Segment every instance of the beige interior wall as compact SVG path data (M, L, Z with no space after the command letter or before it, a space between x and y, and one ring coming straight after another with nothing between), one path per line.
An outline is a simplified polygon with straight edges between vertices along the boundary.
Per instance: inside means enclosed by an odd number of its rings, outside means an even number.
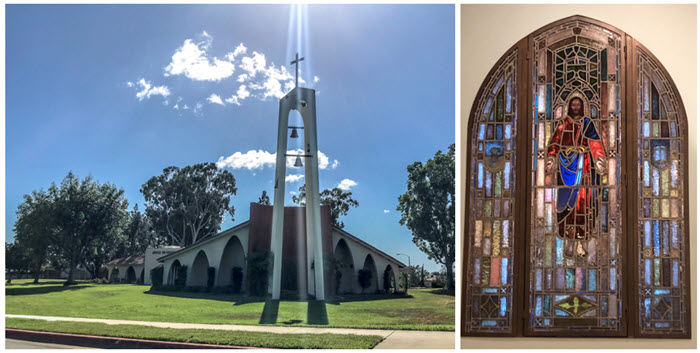
M697 184L696 180L697 138L697 59L696 55L697 27L696 5L461 5L461 157L465 156L468 115L478 89L488 72L505 51L519 40L539 28L562 18L574 15L584 15L607 23L624 31L642 43L658 58L668 71L680 92L688 115L689 135L689 173L690 179L689 202L690 206L691 292L692 319L694 332L692 340L604 338L585 339L585 347L581 345L583 339L553 338L480 338L474 337L462 338L460 346L464 349L493 348L656 348L697 348L697 232ZM462 162L459 180L465 180L467 166ZM463 206L464 191L460 195ZM462 217L462 229L464 229L464 217Z

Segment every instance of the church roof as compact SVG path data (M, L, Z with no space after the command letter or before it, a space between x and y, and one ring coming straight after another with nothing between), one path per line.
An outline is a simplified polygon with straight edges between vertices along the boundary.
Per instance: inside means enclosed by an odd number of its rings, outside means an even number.
M404 263L380 250L366 242L354 235L340 228L333 226L333 230L338 232L349 238L350 238L365 246L390 260L398 263L400 268L403 267L408 267Z
M250 221L248 220L233 227L208 237L200 239L198 242L189 246L163 256L157 259L158 262L163 262L167 259L176 256L181 253L190 250L195 247L205 244L222 236L228 235L232 232L236 231L249 225ZM404 263L371 245L358 237L340 228L333 226L332 229L346 237L351 239L371 250L391 261L399 264L400 269L407 267Z
M228 234L232 232L240 229L248 225L250 221L246 221L226 230L220 232L214 235L203 238L197 241L196 243L176 251L163 256L157 259L158 262L162 262L166 259L182 252L187 251L196 246L200 246L201 245L209 242L220 237Z
M144 265L144 261L145 257L143 256L127 256L129 257L124 257L112 260L104 264L110 266L135 265Z

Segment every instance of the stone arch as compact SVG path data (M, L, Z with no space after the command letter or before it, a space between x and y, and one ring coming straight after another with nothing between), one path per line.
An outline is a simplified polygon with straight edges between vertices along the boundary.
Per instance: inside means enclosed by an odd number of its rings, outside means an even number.
M134 266L129 266L126 272L126 282L129 283L135 283L136 281L136 273L134 268L132 267Z
M372 274L371 284L368 288L363 291L366 293L372 293L376 292L379 288L378 281L379 281L378 277L378 273L377 269L376 264L371 254L368 254L365 258L364 264L362 270L369 270Z
M142 284L144 283L145 273L145 269L142 269L139 277L138 283Z
M218 286L230 286L232 283L232 271L234 267L240 267L245 275L246 264L245 261L245 253L240 239L236 236L231 236L224 248L220 262L216 282Z
M119 269L120 268L116 267L112 270L109 281L110 280L111 283L119 283L120 281L120 276Z
M337 294L352 293L354 292L355 284L357 280L355 273L353 257L350 249L347 243L344 239L340 239L337 244L334 252L334 256L337 263L336 271L340 272L340 280L337 284L337 288L336 290ZM336 278L334 273L333 278Z
M387 293L396 292L398 291L397 286L396 278L396 274L391 264L388 264L384 270L383 279L382 277L382 282L385 286L381 289L387 291ZM388 292L387 289L386 284L385 284L388 279L388 283L389 281Z
M188 286L207 286L207 272L209 265L209 261L207 256L204 250L200 250L197 254L192 264L187 280Z
M181 266L182 266L179 260L175 260L171 265L168 276L168 281L166 282L170 285L175 285L179 277L179 274Z

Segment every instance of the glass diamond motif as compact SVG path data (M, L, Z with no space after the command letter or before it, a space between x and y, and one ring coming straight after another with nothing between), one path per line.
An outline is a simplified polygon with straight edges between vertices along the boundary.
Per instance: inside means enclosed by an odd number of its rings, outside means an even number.
M555 307L569 314L574 317L580 317L585 313L597 307L595 303L584 297L577 295L573 295L557 303L556 303Z

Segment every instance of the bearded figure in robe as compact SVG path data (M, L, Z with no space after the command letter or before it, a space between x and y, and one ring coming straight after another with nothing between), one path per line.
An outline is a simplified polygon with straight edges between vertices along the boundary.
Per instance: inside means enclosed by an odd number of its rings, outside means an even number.
M567 116L559 122L548 145L545 170L549 174L554 173L556 177L556 208L558 228L558 236L564 240L564 253L569 257L573 256L574 241L576 254L581 257L586 257L587 253L583 247L582 242L589 240L595 230L595 221L597 217L596 204L596 187L600 185L600 175L606 173L605 152L600 136L593 121L588 117L584 117L584 103L580 97L572 97L568 105Z

